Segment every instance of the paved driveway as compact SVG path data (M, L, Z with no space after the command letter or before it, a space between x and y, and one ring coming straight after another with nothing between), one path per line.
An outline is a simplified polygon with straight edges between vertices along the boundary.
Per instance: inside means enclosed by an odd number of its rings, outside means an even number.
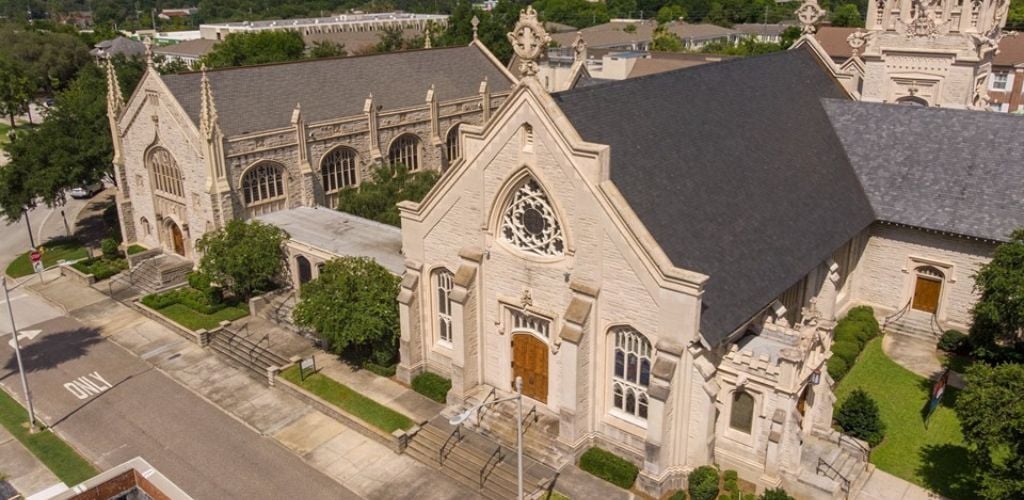
M354 498L358 497L271 440L259 435L167 377L155 368L102 337L94 330L69 317L57 317L26 328L41 331L35 338L23 340L23 358L29 371L29 381L37 411L54 430L104 470L137 456L143 457L196 499ZM0 345L0 382L9 392L21 397L21 388L12 350L6 338Z

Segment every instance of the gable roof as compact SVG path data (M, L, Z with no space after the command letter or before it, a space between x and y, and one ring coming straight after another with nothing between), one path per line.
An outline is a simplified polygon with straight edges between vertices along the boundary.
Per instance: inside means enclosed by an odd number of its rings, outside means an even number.
M1024 153L1019 140L1024 136L1024 119L1009 114L825 99L823 106L880 220L997 241L1007 241L1010 232L1024 225Z
M829 77L809 48L700 66L564 92L553 96L584 140L611 146L611 179L674 265L708 275L701 318L701 334L709 343L718 344L874 220L870 204L848 162L819 99L848 97L837 82Z
M441 101L478 95L480 81L487 77L490 89L501 91L513 83L506 73L481 49L472 44L468 46L397 52L365 56L317 59L285 63L212 70L207 72L223 132L230 136L290 126L292 113L297 103L301 103L304 117L308 123L361 114L367 97L372 93L376 104L387 110L422 105L430 85L435 85L436 94ZM162 76L163 81L197 126L199 122L201 72Z

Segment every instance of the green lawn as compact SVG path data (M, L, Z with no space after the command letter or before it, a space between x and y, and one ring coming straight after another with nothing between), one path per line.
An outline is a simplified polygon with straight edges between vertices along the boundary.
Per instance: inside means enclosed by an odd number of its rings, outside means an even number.
M92 274L97 281L101 281L107 279L128 268L127 260L122 258L110 259L103 257L96 257L79 261L72 265L76 270L88 275Z
M19 441L45 464L61 481L70 486L80 483L96 475L97 471L82 457L72 448L50 431L40 431L33 434L28 432L28 412L6 393L0 389L0 424L4 427Z
M132 255L143 252L147 250L147 248L137 244L131 244L126 250L127 255Z
M42 260L44 267L49 267L56 264L61 260L76 260L88 257L88 253L85 247L76 239L61 239L59 240L54 240L43 245L45 249L42 254ZM18 257L7 266L6 273L13 278L17 278L27 276L33 273L33 270L28 251Z
M877 401L886 429L885 440L871 453L871 462L882 470L925 487L951 499L974 498L974 486L970 477L972 473L967 461L967 452L958 420L953 409L959 391L948 387L942 403L931 417L926 430L923 420L923 412L931 391L931 382L901 367L885 355L881 347L882 337L869 342L853 367L837 388L837 407L854 388L862 388Z
M377 402L324 375L317 373L307 376L304 380L300 380L299 370L297 365L282 372L281 377L315 394L321 398L375 427L389 433L399 429L410 429L414 424L412 419Z
M205 314L197 311L183 304L178 303L157 310L165 316L175 322L193 331L201 329L211 330L219 326L221 321L233 321L241 318L247 316L249 312L247 308L240 306L227 306L212 314Z

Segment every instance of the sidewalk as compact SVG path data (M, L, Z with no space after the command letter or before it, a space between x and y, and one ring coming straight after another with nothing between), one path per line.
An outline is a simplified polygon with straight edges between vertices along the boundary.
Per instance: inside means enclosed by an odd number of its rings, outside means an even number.
M941 499L942 497L919 486L875 468L861 490L853 500L926 500Z
M395 454L389 449L330 418L283 391L268 387L213 353L190 342L128 307L110 299L97 290L59 278L29 288L64 310L71 316L100 331L101 335L133 353L264 437L270 438L302 458L305 462L365 498L384 499L414 498L439 499L474 498L474 494L451 480L409 457ZM349 383L363 391L365 387L374 387L371 397L404 400L401 394L393 395L389 384L359 382L359 378L349 378ZM331 370L342 376L341 366ZM360 377L364 375L356 371L350 375ZM413 404L409 404L408 409L418 408Z
M4 477L22 496L26 497L44 490L52 486L62 483L43 463L30 452L4 428L0 426L0 477Z

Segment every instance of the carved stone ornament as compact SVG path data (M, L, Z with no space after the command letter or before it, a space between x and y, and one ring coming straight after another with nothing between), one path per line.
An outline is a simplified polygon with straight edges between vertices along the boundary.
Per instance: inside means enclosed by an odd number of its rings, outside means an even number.
M915 7L914 14L909 23L905 23L897 21L898 30L904 34L909 38L920 37L932 37L947 33L950 21L949 20L943 21L941 19L939 0L912 0Z
M520 63L520 74L525 77L535 76L538 71L537 61L550 42L551 38L537 19L537 13L532 6L520 11L520 17L513 30L507 36Z
M587 56L587 45L583 37L582 32L578 32L571 46L574 52L574 61L585 60Z
M864 32L859 29L855 32L850 34L846 39L849 46L853 49L852 54L853 57L857 57L861 53L861 49L868 43L869 39L873 37L874 33L872 32Z
M826 11L819 6L817 0L804 0L800 7L794 12L796 15L802 27L802 33L809 34L816 32L816 24L825 16Z
M523 310L533 305L532 295L529 289L524 289L522 295L520 299L521 306Z

